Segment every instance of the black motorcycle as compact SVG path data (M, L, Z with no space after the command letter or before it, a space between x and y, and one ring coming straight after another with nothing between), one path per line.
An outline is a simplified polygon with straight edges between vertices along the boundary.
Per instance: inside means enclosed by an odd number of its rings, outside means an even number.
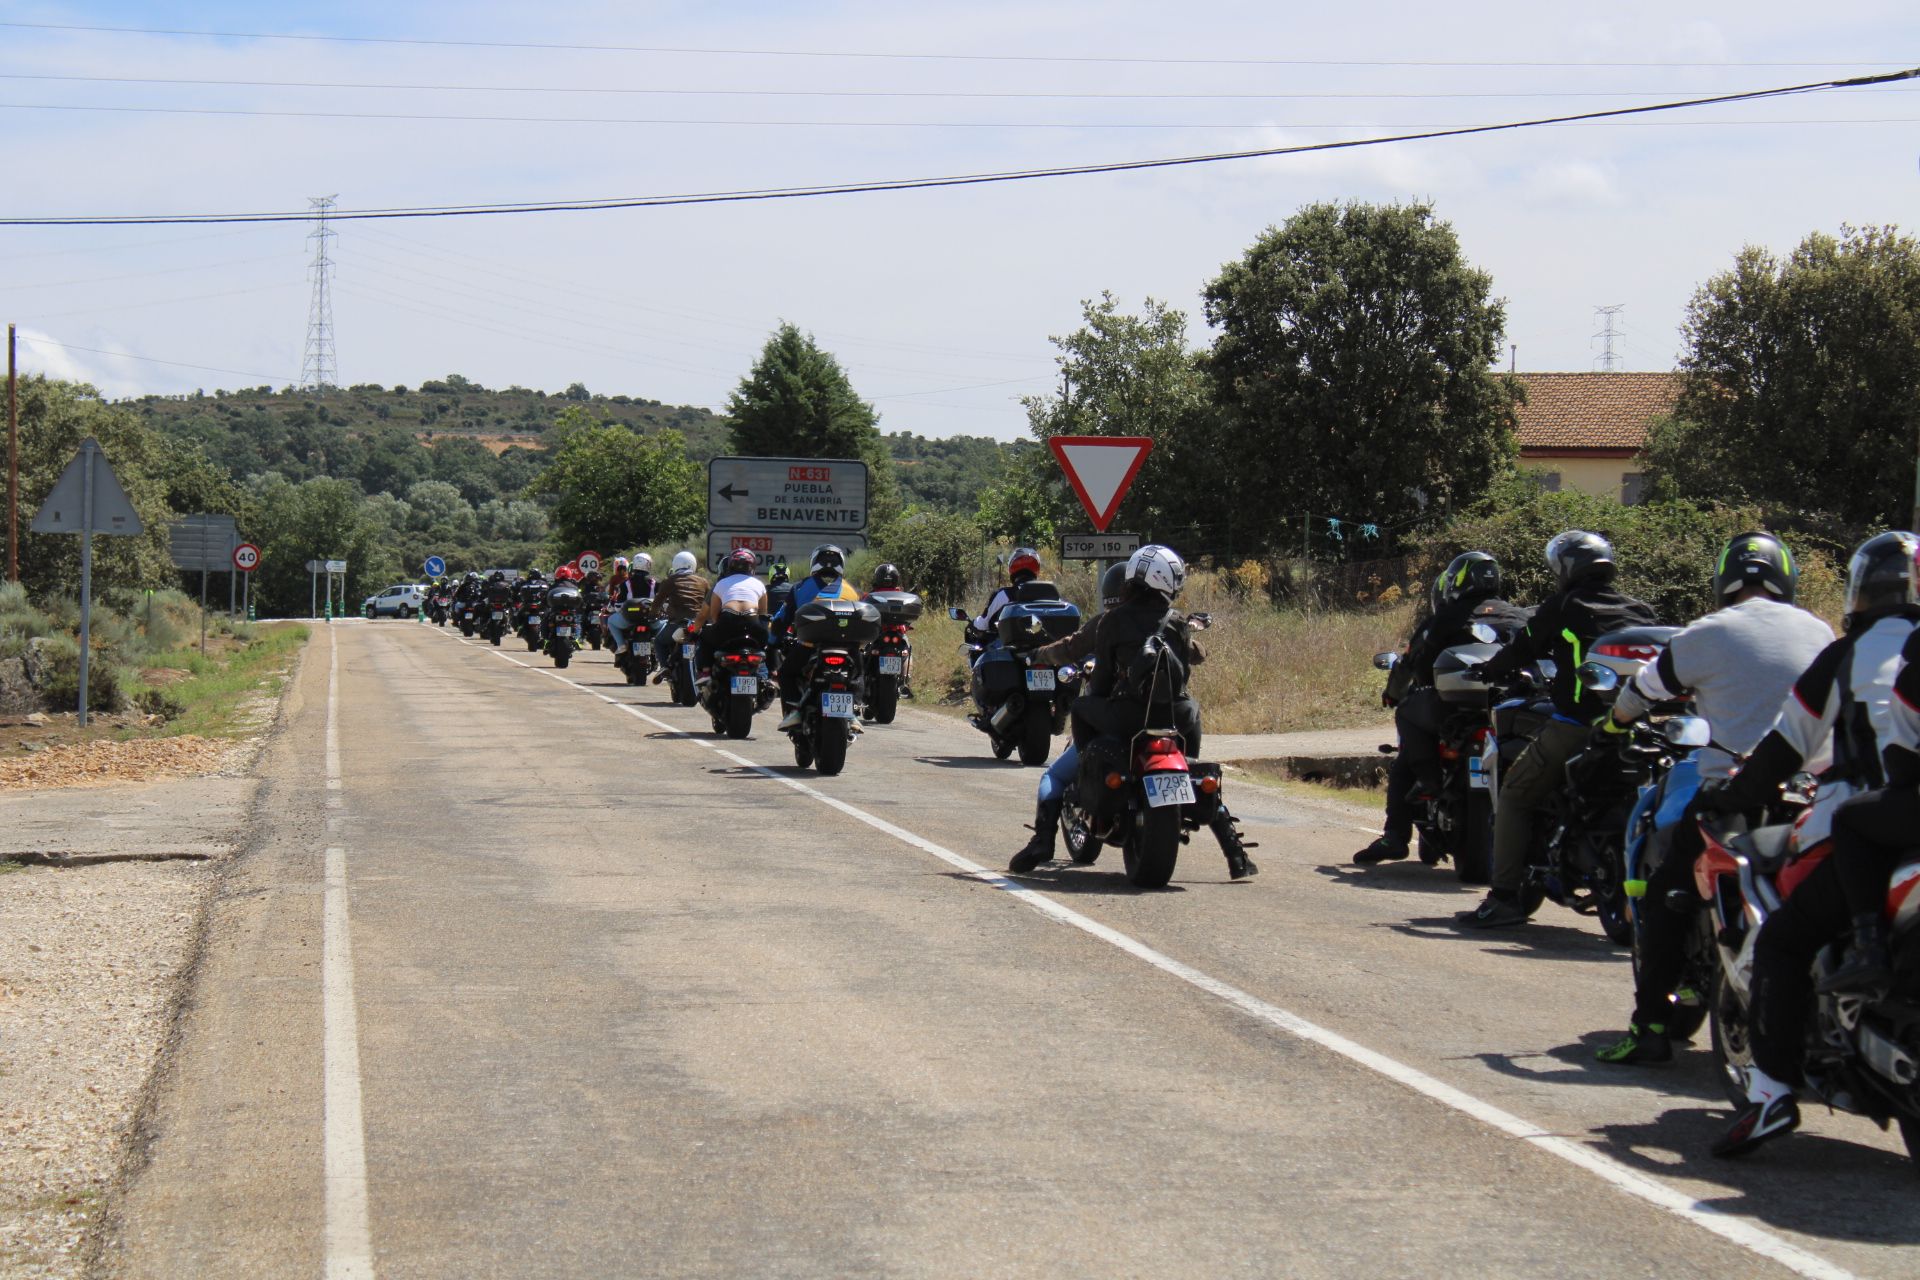
M865 681L867 715L874 723L888 724L893 722L902 689L906 687L911 674L912 646L906 635L924 610L921 596L905 591L876 591L866 597L880 611L882 626L880 637L867 651Z
M428 607L428 617L436 626L446 626L452 611L452 596L444 590L436 590L431 595Z
M583 610L582 593L568 584L554 588L546 595L544 629L540 625L541 615L536 612L535 633L545 632L544 646L556 669L565 669L578 646Z
M988 735L995 759L1005 760L1017 750L1023 765L1044 765L1050 753L1052 736L1065 730L1069 708L1076 693L1077 667L1034 664L1029 656L1033 650L1076 631L1081 621L1078 607L1059 598L1051 583L1034 581L1022 585L1020 598L1002 608L992 636L967 628L965 650L973 660L971 688L975 710L968 721ZM968 621L965 611L955 606L949 613L955 620Z
M581 640L598 652L602 647L604 639L603 623L604 611L608 603L607 593L598 587L581 590Z
M848 747L858 731L856 721L861 703L862 649L879 638L881 626L880 611L865 601L815 599L799 609L793 628L793 641L810 646L799 676L801 690L799 723L788 731L797 766L814 768L823 775L836 775L844 768Z
M620 606L628 622L624 643L615 647L614 664L624 675L628 686L643 685L655 668L654 643L659 623L655 620L651 603L647 601L631 601Z
M460 630L465 638L472 638L481 624L486 607L482 601L470 598L455 603L455 617Z
M760 709L763 689L768 685L767 650L761 636L765 633L757 627L752 635L735 635L714 645L711 670L703 675L700 682L701 704L711 717L715 731L735 740L748 737L754 715Z
M668 651L667 670L667 681L673 702L678 705L691 707L698 704L698 690L696 680L697 645L694 637L687 633L687 621L664 623L672 629L673 639Z
M491 645L500 646L507 631L513 606L512 590L504 584L495 584L488 589L484 605L480 612L479 625Z

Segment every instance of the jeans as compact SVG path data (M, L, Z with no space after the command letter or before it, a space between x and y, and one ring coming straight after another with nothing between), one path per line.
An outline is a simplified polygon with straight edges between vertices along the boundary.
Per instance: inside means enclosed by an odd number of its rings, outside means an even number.
M613 651L620 652L625 649L625 633L631 625L623 611L617 609L608 615L606 623Z
M1037 798L1040 809L1057 816L1062 804L1064 788L1073 780L1077 771L1079 758L1077 746L1071 744L1056 757L1043 776L1039 785Z
M674 633L686 625L688 619L676 619L663 622L655 638L654 645L656 661L660 670L668 670L677 643L674 638Z

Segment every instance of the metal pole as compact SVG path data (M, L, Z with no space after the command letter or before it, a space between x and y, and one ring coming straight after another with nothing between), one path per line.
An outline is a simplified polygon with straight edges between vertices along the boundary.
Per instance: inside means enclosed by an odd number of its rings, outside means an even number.
M200 651L203 658L206 653L207 620L206 607L208 576L205 559L205 549L203 544L202 549L202 579L200 597L200 612L201 628Z
M18 438L16 332L14 324L8 324L8 429L9 451L8 474L8 580L17 582L19 578L18 561Z
M84 729L88 723L90 639L91 577L93 522L94 461L97 451L90 437L82 447L82 478L81 607L79 657L79 687L77 715L78 726Z
M310 569L310 618L318 618L317 593L317 573Z
M1912 522L1909 526L1909 530L1920 530L1920 453L1916 454L1916 466L1915 489L1912 517Z

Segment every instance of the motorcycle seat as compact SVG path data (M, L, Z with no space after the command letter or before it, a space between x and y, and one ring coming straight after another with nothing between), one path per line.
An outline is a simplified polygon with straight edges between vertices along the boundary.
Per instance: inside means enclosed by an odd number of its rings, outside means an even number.
M1776 875L1792 857L1791 841L1794 829L1790 823L1757 828L1729 838L1727 844L1729 849L1747 859L1756 872L1769 876Z

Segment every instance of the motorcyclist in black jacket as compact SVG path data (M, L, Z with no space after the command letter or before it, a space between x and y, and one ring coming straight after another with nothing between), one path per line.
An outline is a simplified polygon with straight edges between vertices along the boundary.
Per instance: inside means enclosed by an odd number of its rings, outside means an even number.
M1087 689L1071 706L1073 742L1083 751L1092 738L1103 735L1127 738L1141 729L1156 706L1165 708L1189 756L1201 755L1201 723L1198 705L1187 691L1187 678L1196 658L1186 618L1171 607L1187 576L1183 560L1168 547L1153 543L1139 548L1127 562L1127 598L1098 617L1090 653L1096 665Z
M1418 792L1437 784L1439 741L1446 708L1434 688L1433 663L1447 648L1476 642L1471 628L1477 624L1490 627L1505 641L1525 626L1526 612L1500 598L1502 575L1497 560L1485 551L1469 551L1456 556L1434 583L1431 614L1414 629L1404 655L1390 675L1382 701L1394 708L1399 749L1388 771L1385 832L1352 859L1358 866L1408 858Z
M1572 529L1556 536L1547 544L1546 559L1560 586L1559 592L1540 605L1524 629L1500 653L1477 669L1482 678L1493 681L1513 675L1544 658L1555 664L1549 687L1555 713L1502 778L1496 812L1490 893L1477 908L1456 918L1464 926L1480 928L1509 927L1525 923L1529 915L1520 902L1536 811L1563 781L1566 762L1589 742L1594 724L1609 710L1584 684L1577 671L1597 637L1624 627L1657 623L1654 608L1612 588L1617 569L1611 544L1598 534Z

